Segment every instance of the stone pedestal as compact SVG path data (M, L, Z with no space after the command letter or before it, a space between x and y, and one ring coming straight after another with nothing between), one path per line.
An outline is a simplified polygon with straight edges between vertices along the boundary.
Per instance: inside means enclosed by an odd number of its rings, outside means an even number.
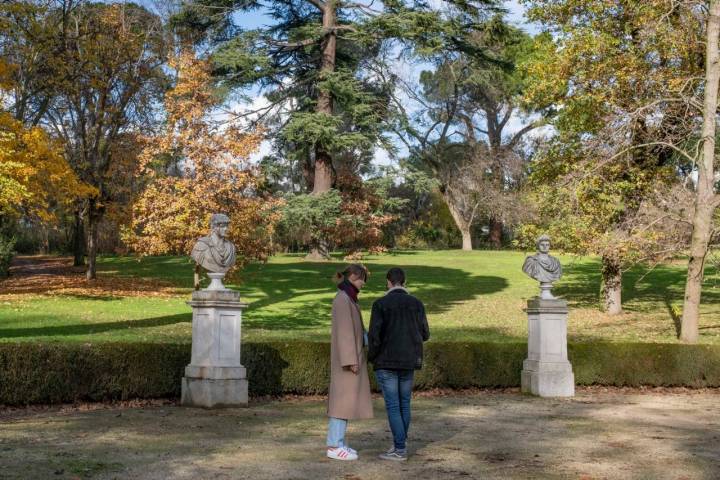
M238 406L246 406L248 402L248 382L246 376L246 369L240 364L241 346L241 310L246 306L239 301L239 293L231 290L200 290L193 293L192 300L188 303L193 309L192 332L192 353L191 362L186 368L182 383L181 404L185 406L204 407L208 408Z
M522 392L545 397L567 397L574 396L574 377L571 365L567 357L567 320L568 310L566 301L561 299L548 299L534 298L528 301L528 357L523 363L523 369L521 375L521 386Z

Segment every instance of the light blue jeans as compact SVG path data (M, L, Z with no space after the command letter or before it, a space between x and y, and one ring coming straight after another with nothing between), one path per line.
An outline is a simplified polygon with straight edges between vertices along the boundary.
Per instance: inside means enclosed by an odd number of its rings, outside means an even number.
M328 425L327 446L333 448L345 446L345 434L347 426L347 420L333 417L330 417Z

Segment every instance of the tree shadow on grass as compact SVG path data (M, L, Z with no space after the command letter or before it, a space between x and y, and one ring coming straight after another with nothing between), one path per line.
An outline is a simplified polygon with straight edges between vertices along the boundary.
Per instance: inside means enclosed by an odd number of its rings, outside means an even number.
M241 295L253 294L259 291L264 297L250 302L246 317L246 326L269 329L307 329L329 324L331 306L336 290L331 278L344 263L307 263L253 265L244 272L245 284L253 287L240 286ZM407 276L409 290L424 302L428 314L438 314L450 310L457 304L480 296L500 292L509 286L506 278L493 276L473 275L463 270L443 267L411 265L403 267ZM395 264L369 264L371 276L360 296L361 307L367 312L374 301L386 292L385 272ZM285 304L279 312L278 305Z
M652 268L637 265L623 274L622 294L623 310L629 313L658 313L664 308L667 313L667 321L671 324L675 334L679 337L686 275L686 271L682 265L659 265ZM591 308L600 309L601 283L600 265L597 261L590 263L576 263L568 267L560 284L553 292L569 300L572 307ZM715 309L708 311L709 306L720 304L720 289L714 288L717 282L717 272L709 267L706 272L702 295L701 310L704 319L717 318L718 313ZM699 329L710 330L720 327L719 325L703 326Z
M656 309L657 304L671 305L682 302L686 276L686 272L683 268L666 265L659 265L651 269L640 266L635 267L624 273L623 278L622 292L623 308L629 311L644 311ZM574 305L584 307L600 307L601 283L600 265L596 262L590 263L576 263L567 268L561 281L555 289L553 293L568 299ZM703 303L711 304L720 301L720 290L710 288L713 284L713 273L709 272L703 286Z
M68 325L50 326L31 328L12 328L0 329L0 338L44 337L49 336L58 336L89 335L119 330L135 329L170 325L180 323L191 323L193 314L189 313L178 314L138 320L128 320L113 322L92 323Z

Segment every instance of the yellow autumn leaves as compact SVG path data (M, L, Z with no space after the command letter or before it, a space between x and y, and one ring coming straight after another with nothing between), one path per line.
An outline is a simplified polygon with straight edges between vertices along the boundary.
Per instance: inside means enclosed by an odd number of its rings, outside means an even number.
M60 146L54 141L39 127L26 127L5 112L0 112L0 215L12 217L24 214L46 221L54 221L53 202L68 202L80 195L91 193L92 188L79 181L63 157Z

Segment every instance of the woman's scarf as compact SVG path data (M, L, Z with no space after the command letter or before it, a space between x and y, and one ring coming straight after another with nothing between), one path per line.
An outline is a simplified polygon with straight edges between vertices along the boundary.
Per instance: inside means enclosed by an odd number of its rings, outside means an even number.
M358 295L359 291L350 281L346 279L339 283L337 288L343 291L356 303L358 303Z

